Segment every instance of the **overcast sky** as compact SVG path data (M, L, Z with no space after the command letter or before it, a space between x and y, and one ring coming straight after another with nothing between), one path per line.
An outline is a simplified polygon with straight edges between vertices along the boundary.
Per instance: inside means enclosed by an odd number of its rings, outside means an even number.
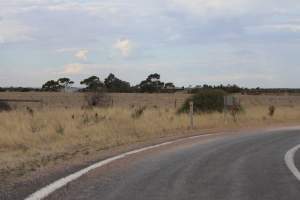
M237 84L250 87L300 87L300 0L0 0L0 86L28 86L37 87L47 80L62 77L69 77L78 82L82 79L91 75L96 75L103 79L111 72L120 78L129 81L134 84L138 83L150 73L159 72L163 81L173 81L179 86L206 84Z

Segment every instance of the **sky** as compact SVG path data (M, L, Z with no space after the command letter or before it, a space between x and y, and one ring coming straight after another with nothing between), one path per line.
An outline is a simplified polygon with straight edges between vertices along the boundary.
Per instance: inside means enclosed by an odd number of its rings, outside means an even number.
M137 84L151 73L160 73L162 81L173 82L178 86L210 84L236 84L246 87L287 87L300 88L300 0L166 0L0 0L0 87L9 86L40 87L45 81L64 77L68 77L75 81L78 87L80 80L96 74L103 81L109 73L113 73L121 79Z

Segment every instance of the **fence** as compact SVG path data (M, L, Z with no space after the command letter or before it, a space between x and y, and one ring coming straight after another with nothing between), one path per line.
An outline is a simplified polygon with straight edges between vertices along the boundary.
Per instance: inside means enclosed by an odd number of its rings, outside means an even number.
M19 108L19 104L21 104L26 103L24 104L31 103L36 103L40 104L40 107L43 107L43 101L41 100L23 99L0 99L0 102L4 102L12 104L10 103L17 103ZM16 105L15 105L16 107L18 106Z

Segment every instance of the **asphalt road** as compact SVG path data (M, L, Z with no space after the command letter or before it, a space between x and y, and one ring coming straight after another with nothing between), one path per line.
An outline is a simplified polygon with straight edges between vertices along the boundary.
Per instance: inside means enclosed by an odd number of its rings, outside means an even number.
M300 200L300 183L287 168L284 159L285 153L290 149L300 143L300 130L290 130L288 131L277 131L261 133L241 134L218 137L193 139L142 153L115 162L91 172L51 195L46 199L56 199L73 200L79 199L98 200L187 200L257 200ZM300 152L297 152L295 158L296 166L300 168Z

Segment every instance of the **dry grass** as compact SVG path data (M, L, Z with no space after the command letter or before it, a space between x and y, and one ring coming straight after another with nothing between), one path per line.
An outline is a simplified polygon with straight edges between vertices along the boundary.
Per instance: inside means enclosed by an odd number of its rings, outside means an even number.
M46 108L66 108L64 107L73 108L80 108L86 104L85 98L86 94L82 93L74 93L52 92L27 92L23 93L19 92L0 92L0 99L18 99L37 100L41 100L44 102L42 105L39 103L10 103L14 109L15 108L20 109L28 106L32 108L40 109L41 107ZM107 94L113 101L113 105L117 107L128 108L135 106L143 106L165 108L174 109L176 101L177 106L180 106L191 94L180 93L168 94L154 94L132 93L111 93ZM244 105L251 106L267 106L271 105L280 106L285 106L300 105L300 94L294 95L283 95L279 96L273 95L240 95L241 101Z
M86 104L85 96L88 94L82 93L75 93L53 92L24 92L26 93L18 92L0 92L0 99L14 99L21 100L19 99L34 100L42 100L44 104L38 103L9 103L13 106L11 107L19 109L28 107L39 109L42 107L45 108L66 108L64 107L73 108L80 108ZM125 108L129 108L133 106L142 106L166 108L175 108L175 100L178 107L191 95L182 93L166 94L161 93L155 94L133 93L108 93L107 96L112 99L113 106Z
M124 144L128 144L153 138L164 137L176 133L185 134L189 127L189 119L188 115L177 115L174 110L166 109L147 109L140 115L136 115L136 109L120 108L108 108L104 109L83 110L79 109L66 109L42 110L36 111L32 114L25 111L18 111L4 112L0 113L0 172L4 173L12 169L19 169L20 175L29 170L34 170L56 159L74 156L78 152L105 149ZM268 116L268 107L264 106L246 107L244 113L239 114L237 123L233 122L232 118L229 115L227 121L224 120L224 115L219 113L205 114L195 116L195 130L214 128L229 128L249 126L263 126L281 123L297 123L300 119L300 107L277 107L274 117Z

